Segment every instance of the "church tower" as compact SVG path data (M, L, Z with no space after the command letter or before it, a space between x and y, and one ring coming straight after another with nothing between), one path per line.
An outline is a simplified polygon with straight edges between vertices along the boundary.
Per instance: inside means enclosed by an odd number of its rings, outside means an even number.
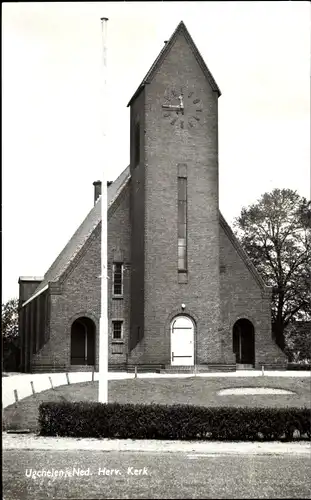
M129 361L150 364L181 365L222 363L221 340L219 335L220 321L219 232L218 183L218 99L220 91L194 43L185 25L182 21L162 50L129 103L131 114L131 149L130 160L131 182L131 322L129 348Z

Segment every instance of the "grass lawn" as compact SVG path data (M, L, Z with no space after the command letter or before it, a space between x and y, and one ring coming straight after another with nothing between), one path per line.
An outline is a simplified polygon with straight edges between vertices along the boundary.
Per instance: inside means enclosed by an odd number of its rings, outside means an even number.
M219 378L194 377L186 378L127 379L109 381L109 402L151 404L149 403L170 404L189 404L207 406L276 407L290 406L295 407L310 407L310 379L304 377L300 378L272 377ZM41 402L54 401L97 401L98 387L98 382L86 382L61 386L28 397L15 404L6 407L3 411L3 429L29 429L33 432L37 431L38 408ZM217 391L232 387L264 387L286 389L294 392L294 394L286 395L234 395L218 396Z

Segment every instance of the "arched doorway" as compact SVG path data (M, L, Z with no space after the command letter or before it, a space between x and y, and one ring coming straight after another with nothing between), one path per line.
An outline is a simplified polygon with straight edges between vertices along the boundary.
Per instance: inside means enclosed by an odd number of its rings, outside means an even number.
M254 327L251 321L245 318L237 320L233 327L233 351L236 355L236 364L248 364L255 365L255 344Z
M71 365L95 365L95 334L96 328L94 322L90 318L84 317L80 317L74 321L71 327Z
M185 316L179 316L174 318L171 324L171 365L176 366L189 366L194 365L194 323L189 317Z

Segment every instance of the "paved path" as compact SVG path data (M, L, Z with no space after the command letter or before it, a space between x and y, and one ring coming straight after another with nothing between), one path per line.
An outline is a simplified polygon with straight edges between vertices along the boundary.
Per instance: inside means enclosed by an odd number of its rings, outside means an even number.
M30 383L32 380L35 392L41 392L51 388L49 377L51 377L54 387L68 384L67 383L66 373L46 373L42 374L16 374L5 377L2 377L2 404L3 408L7 407L15 402L14 390L17 390L19 400L32 395L32 388ZM220 372L198 373L196 377L218 377L255 377L262 376L262 371L248 371L240 370L236 372ZM265 371L263 376L298 377L307 377L311 378L311 372L305 371ZM193 374L146 373L137 374L139 378L182 378L193 377ZM92 372L70 372L69 377L70 383L78 383L92 380ZM134 373L120 372L109 372L108 375L109 380L128 379L134 378ZM98 380L99 374L95 372L94 379Z
M32 434L13 434L3 433L2 440L3 449L8 450L20 449L27 450L86 450L130 452L149 452L172 453L181 452L191 454L191 453L216 454L235 454L239 453L248 454L297 454L311 456L311 443L302 441L292 442L242 442L208 441L181 441L117 439L75 438L43 437Z

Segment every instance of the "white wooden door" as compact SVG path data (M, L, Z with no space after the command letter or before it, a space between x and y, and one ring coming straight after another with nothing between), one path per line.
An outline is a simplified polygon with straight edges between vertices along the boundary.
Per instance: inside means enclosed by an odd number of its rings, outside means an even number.
M184 316L179 316L173 320L171 328L171 366L185 366L194 365L194 328L193 323L188 317Z

